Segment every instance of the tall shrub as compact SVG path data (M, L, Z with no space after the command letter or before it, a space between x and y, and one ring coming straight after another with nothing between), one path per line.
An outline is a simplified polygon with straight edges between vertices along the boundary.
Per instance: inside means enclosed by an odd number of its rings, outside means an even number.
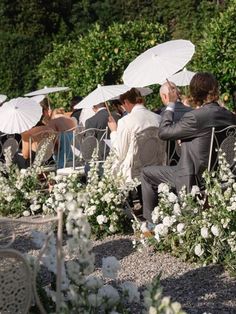
M73 94L79 94L84 97L95 88L99 84L110 84L121 83L122 74L127 65L137 56L142 52L151 47L168 39L168 35L166 27L160 24L149 23L144 21L135 21L122 24L115 23L104 32L98 24L85 35L71 42L64 44L55 44L52 53L48 54L39 67L40 82L40 86L49 85L62 85L71 87ZM60 99L54 99L57 106L65 105L68 99L63 99L60 95ZM67 97L71 96L67 93Z

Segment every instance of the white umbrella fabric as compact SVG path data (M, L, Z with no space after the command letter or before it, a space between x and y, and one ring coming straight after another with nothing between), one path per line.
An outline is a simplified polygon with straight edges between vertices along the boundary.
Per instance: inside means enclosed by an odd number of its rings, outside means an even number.
M71 88L67 87L49 87L51 88L46 87L45 88L38 90L34 91L24 95L25 96L29 97L33 96L42 95L46 95L52 93L60 92L65 91L67 91Z
M180 70L189 62L193 55L195 50L195 46L189 41L180 39L181 40L174 40L163 43L149 49L140 55L134 60L130 63L124 72L123 76L123 80L126 85L131 86L141 87L150 85L155 84L160 84L167 78L171 76L175 73Z
M43 101L43 99L47 96L43 95L39 95L37 96L33 96L31 99L35 100L37 103L41 103L39 102Z
M102 86L99 84L95 90L85 97L82 101L77 104L74 108L79 109L87 108L91 108L95 105L100 104L98 103L109 101L107 100L115 99L120 95L126 92L132 88L124 84L116 85L112 85ZM142 88L140 89L139 89L142 95L145 96L153 92L150 88Z
M183 70L175 74L168 78L168 80L174 83L178 86L187 86L189 85L192 78L195 74L195 72L189 71L185 68Z
M19 97L4 103L0 109L0 131L7 134L21 133L28 130L34 126L40 120L42 113L42 108L35 100L27 98Z
M2 94L0 94L0 104L4 102L7 98L7 96Z

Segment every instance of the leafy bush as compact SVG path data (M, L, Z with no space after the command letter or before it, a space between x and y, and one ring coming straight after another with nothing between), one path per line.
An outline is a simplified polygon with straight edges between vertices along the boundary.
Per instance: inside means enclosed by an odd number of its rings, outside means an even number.
M37 69L37 65L42 61L42 56L49 50L51 45L49 41L46 37L42 40L40 37L36 40L34 36L23 35L14 33L6 33L0 32L0 48L1 52L0 57L0 66L1 72L0 79L1 91L9 97L14 97L22 95L27 92L30 92L35 86L38 78Z
M235 42L236 34L235 22L236 16L236 0L231 0L230 4L227 9L223 12L219 14L219 17L213 18L203 34L203 38L199 44L195 61L194 66L197 71L208 71L212 72L216 76L219 81L221 85L222 92L226 92L231 93L235 90L236 68L235 52L236 50L236 40Z
M168 36L166 27L157 23L156 24L143 21L135 21L122 24L113 23L106 31L101 30L100 26L96 25L89 31L87 35L78 38L72 42L70 41L65 44L54 44L53 52L47 55L39 67L40 82L40 86L51 86L58 85L71 87L73 95L78 94L82 96L86 96L90 92L99 84L109 85L110 84L121 83L122 74L127 65L137 56L142 52L151 47L164 41L168 40ZM69 98L72 94L66 94L64 99L60 99L54 98L55 106L65 106L68 102Z

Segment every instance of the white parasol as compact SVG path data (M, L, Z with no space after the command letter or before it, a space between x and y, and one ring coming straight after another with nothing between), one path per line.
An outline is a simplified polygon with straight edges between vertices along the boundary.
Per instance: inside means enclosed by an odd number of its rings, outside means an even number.
M93 106L103 102L105 102L109 100L118 98L120 95L126 92L132 88L124 84L117 85L113 85L101 86L100 83L94 91L93 91L74 107L74 108L78 109L87 108L92 108ZM147 88L142 88L140 89L139 89L142 95L145 96L151 93L153 89Z
M4 102L7 98L7 96L2 94L0 94L0 104Z
M33 96L42 95L46 95L52 93L60 92L65 91L67 91L71 88L67 87L44 87L43 89L37 90L24 95L25 96L29 97Z
M160 84L175 73L180 70L189 62L193 55L195 50L195 47L189 40L174 40L163 43L149 49L140 55L134 60L131 62L124 72L123 76L123 80L126 85L131 86L141 87L150 85L155 84Z
M35 100L27 98L19 97L4 103L0 109L0 131L7 134L21 133L33 127L40 120L42 113L42 108Z
M187 86L189 85L192 78L195 74L195 72L189 71L185 68L183 70L175 74L168 78L168 80L174 83L178 86Z

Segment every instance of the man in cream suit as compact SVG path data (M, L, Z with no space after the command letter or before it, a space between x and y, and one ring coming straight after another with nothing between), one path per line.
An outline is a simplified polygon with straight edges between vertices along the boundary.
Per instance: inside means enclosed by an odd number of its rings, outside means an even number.
M128 113L128 114L118 121L117 125L114 120L110 117L108 125L111 131L110 138L111 138L112 148L115 150L119 160L120 169L127 179L132 179L131 170L131 165L133 160L134 150L133 152L134 147L133 146L134 138L137 133L146 129L150 127L154 127L158 128L161 120L161 117L145 108L143 99L140 93L137 89L133 88L120 96L120 100L123 106ZM160 139L160 142L164 143Z

